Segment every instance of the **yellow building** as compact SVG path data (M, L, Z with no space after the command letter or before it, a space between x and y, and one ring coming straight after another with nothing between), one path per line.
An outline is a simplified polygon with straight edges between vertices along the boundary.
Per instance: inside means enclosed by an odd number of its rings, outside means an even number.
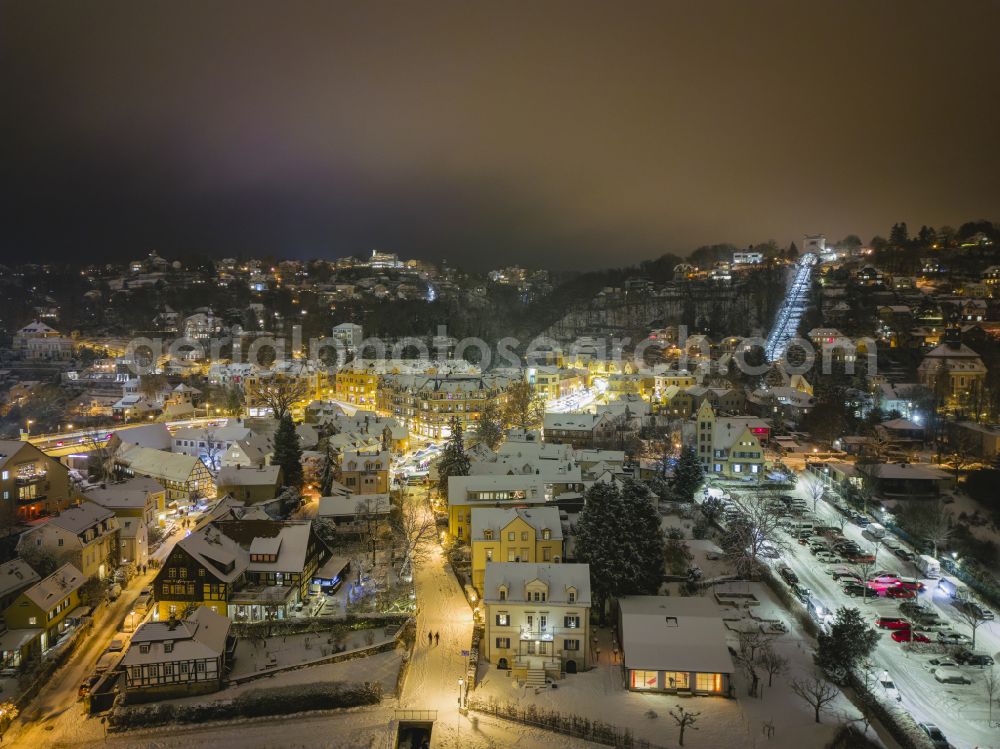
M769 427L766 421L752 417L717 417L709 401L704 400L697 414L695 451L707 474L727 478L761 478L764 472L765 461L762 443L769 436Z
M531 564L499 562L488 565L484 580L485 634L480 647L487 661L499 669L510 671L514 678L544 687L546 677L557 678L587 669L591 664L589 628L589 614L591 602L589 564Z
M23 591L4 612L4 619L8 630L3 639L16 632L12 640L16 645L4 645L4 660L10 662L22 660L26 655L43 653L51 647L66 630L73 618L69 616L80 604L79 590L87 579L83 573L71 564L65 564L52 574Z
M551 499L551 490L540 475L495 475L451 476L448 483L449 532L454 537L466 543L470 537L473 507L522 508L540 505Z
M342 452L339 468L335 479L349 489L351 493L359 495L382 494L389 494L389 477L391 461L391 455L389 451L364 452L354 450Z
M471 545L472 557L472 578L474 587L482 594L486 568L492 562L548 563L561 563L564 555L563 540L558 508L554 507L534 507L525 509L487 508L473 508L472 513Z
M372 409L376 408L380 377L384 373L376 362L368 360L356 360L345 365L338 370L335 376L335 394L337 399L365 409Z
M431 375L386 375L381 380L378 396L378 408L381 413L393 417L405 426L411 434L434 439L450 437L452 419L457 419L466 432L474 430L485 404L490 400L503 407L506 389L515 381L512 377L499 374L435 374Z

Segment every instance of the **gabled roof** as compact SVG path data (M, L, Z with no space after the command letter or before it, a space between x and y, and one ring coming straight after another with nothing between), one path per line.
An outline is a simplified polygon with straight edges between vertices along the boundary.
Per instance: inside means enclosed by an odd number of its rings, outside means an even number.
M500 532L517 519L521 519L534 529L540 537L541 531L548 529L551 533L551 540L562 540L562 530L558 507L518 508L489 508L485 507L472 509L472 521L471 540L484 540L484 530L492 530L494 534L494 540L500 540Z
M216 483L219 487L230 486L277 486L280 479L281 467L276 464L256 467L224 467L220 469Z
M226 644L231 624L228 618L218 614L207 607L199 606L187 619L175 622L165 621L144 623L132 636L129 648L122 662L124 666L217 658L226 650ZM165 644L171 643L171 651L167 652Z
M24 591L25 596L43 611L49 611L58 603L80 588L86 579L81 571L71 564L67 563L58 569L52 574Z
M87 500L109 510L122 509L141 509L145 507L148 495L160 493L164 491L163 487L153 479L145 476L136 476L124 481L93 486L87 488L83 496Z
M96 504L85 503L77 507L71 507L65 510L58 515L50 517L47 523L75 534L79 534L105 521L112 520L115 516L114 512Z
M349 495L323 497L319 499L318 517L345 517L352 516L361 512L379 514L389 514L391 507L389 494L373 494L361 495L347 494Z
M166 451L170 449L172 444L170 433L164 423L154 423L115 431L112 437L122 444L123 448L128 445L137 445L147 448Z
M199 457L176 453L135 445L123 446L118 455L118 461L130 468L135 474L148 476L158 479L180 482L187 481L201 461Z
M0 597L5 597L36 583L41 579L38 573L22 559L18 557L0 565Z
M215 527L211 525L203 529L194 532L177 543L176 547L182 549L207 569L218 579L224 582L230 582L238 578L249 566L249 554L238 544Z
M487 565L484 582L484 601L495 604L500 603L499 588L504 585L507 589L506 603L526 602L526 586L538 580L548 586L547 603L554 604L589 606L591 601L590 572L588 564L542 564L495 562ZM567 593L571 587L576 591L576 602L569 603Z
M312 526L311 521L285 521L243 518L239 519L217 521L213 526L245 550L248 559L247 570L251 572L278 572L301 573L305 567ZM255 554L278 555L275 562L255 561L248 557Z

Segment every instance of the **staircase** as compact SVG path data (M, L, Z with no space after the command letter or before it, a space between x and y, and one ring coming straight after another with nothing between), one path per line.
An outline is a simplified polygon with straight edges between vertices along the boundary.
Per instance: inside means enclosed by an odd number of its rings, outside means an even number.
M528 669L525 684L526 688L544 688L546 685L546 678L544 669Z

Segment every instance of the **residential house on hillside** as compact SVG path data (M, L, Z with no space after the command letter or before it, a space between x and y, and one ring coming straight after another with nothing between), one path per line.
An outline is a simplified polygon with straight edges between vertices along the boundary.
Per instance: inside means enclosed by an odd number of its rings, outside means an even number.
M28 563L18 557L0 565L0 611L4 611L23 590L40 581L40 576Z
M88 578L95 577L102 579L111 574L120 562L120 537L118 520L113 512L90 502L76 507L72 507L41 522L22 534L17 545L18 554L27 557L39 549L51 554L60 562L70 562Z
M709 402L705 400L698 412L695 433L695 451L706 473L731 478L755 478L763 474L765 462L762 442L768 438L769 427L763 420L750 417L717 417Z
M69 472L66 467L28 442L16 440L0 440L0 495L7 511L17 515L19 520L28 521L63 510L70 505L70 487Z
M134 477L123 482L107 483L88 488L84 495L84 499L114 513L118 519L121 545L120 555L122 564L132 563L138 566L148 562L148 528L154 524L165 524L166 514L166 490L155 480L145 477Z
M40 655L58 643L60 637L73 625L80 602L80 589L88 578L72 564L64 564L52 574L22 591L3 613L8 630L3 642L4 660L21 662L29 657Z

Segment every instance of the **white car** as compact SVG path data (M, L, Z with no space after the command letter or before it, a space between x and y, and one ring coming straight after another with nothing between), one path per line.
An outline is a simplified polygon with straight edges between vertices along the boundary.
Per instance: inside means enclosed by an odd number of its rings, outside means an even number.
M945 630L937 632L937 640L943 643L953 645L968 645L972 642L969 636L950 630Z
M901 701L901 696L899 692L887 671L883 671L878 680L887 698L899 702Z

